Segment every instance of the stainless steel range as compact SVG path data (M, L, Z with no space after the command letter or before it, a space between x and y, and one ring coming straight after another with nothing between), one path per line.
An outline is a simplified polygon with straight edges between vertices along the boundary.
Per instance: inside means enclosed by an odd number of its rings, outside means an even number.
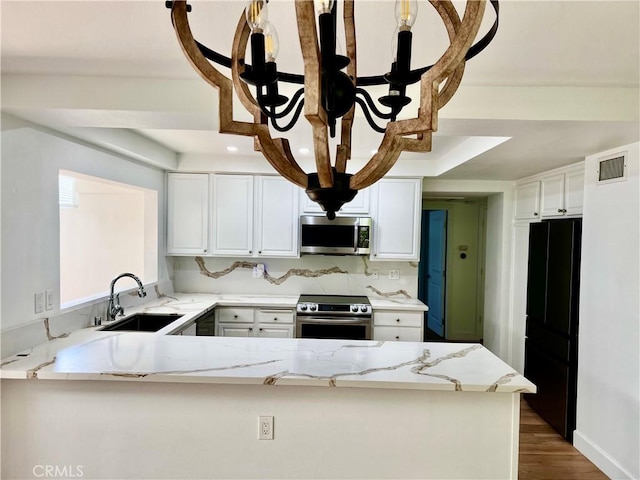
M303 338L343 339L358 340L371 340L371 332L372 308L367 296L323 295L301 295L296 308L297 312L296 321L296 337Z

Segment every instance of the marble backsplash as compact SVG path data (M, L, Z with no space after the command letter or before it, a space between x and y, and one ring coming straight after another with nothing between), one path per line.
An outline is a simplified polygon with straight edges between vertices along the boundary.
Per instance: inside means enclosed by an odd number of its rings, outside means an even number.
M391 298L417 298L418 284L418 262L372 262L365 256L339 256L307 255L297 259L258 258L254 259L242 259L211 257L174 257L174 291L189 293L240 294L256 294L260 295L279 294L292 295L313 294L365 295L370 297ZM264 264L264 273L257 278L253 276L254 266ZM389 279L389 271L398 270L398 279ZM375 270L378 274L376 280Z

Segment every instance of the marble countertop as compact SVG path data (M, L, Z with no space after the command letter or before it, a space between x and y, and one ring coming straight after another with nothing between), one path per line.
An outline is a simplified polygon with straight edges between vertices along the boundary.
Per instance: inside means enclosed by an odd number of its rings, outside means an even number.
M479 344L464 344L291 339L176 336L133 332L115 332L84 329L36 347L27 354L20 354L3 362L0 371L0 379L102 380L143 381L153 382L284 385L493 392L535 392L535 386Z
M180 313L182 317L156 333L101 331L99 327L81 329L3 360L0 370L0 378L9 379L117 380L132 381L285 385L496 392L535 392L535 386L481 345L467 344L331 340L177 336L171 334L191 324L199 316L217 306L232 306L294 308L298 297L196 294L175 294L153 300L136 308L128 308L127 315L139 312L158 313ZM399 304L395 300L371 299L374 308L396 308L403 304L408 308L422 310L426 308L421 302L406 300Z
M428 311L428 306L419 300L411 298L410 299L394 298L378 298L368 297L374 311L378 309L381 310L403 310L424 311Z

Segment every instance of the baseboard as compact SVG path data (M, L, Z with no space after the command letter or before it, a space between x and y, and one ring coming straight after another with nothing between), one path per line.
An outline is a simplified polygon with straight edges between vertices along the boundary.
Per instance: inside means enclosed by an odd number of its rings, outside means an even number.
M633 480L635 477L620 465L606 452L578 430L574 430L573 445L578 450L608 476L609 478L617 480Z

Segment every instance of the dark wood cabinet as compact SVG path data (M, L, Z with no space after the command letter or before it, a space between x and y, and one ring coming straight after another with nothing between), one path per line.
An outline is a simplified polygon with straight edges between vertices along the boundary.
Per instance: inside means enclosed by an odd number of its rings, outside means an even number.
M525 351L525 376L537 385L538 394L526 396L528 403L553 427L571 442L575 425L575 408L577 381L577 349L581 230L581 219L562 219L530 224L530 236L527 294L527 317Z

